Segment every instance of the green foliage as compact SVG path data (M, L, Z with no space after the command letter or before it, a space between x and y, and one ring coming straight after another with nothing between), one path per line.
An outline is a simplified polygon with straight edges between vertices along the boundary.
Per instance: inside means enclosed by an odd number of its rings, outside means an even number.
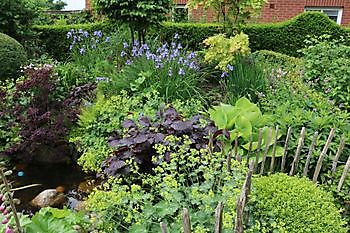
M224 87L226 95L226 101L229 103L233 103L239 98L244 96L248 98L253 102L257 102L260 96L264 94L267 88L267 79L263 67L250 56L248 57L243 57L239 55L235 57L233 65L229 64L226 67L226 71L223 72L220 80Z
M164 100L164 102L169 102L178 99L185 100L198 98L197 99L203 100L203 93L200 88L202 81L202 76L201 67L199 67L199 58L195 52L190 53L183 49L181 45L173 41L170 45L165 44L154 46L145 44L138 46L130 46L126 43L124 43L125 48L121 51L121 57L118 57L119 61L127 60L122 66L120 72L109 78L109 81L104 83L103 88L105 92L117 93L122 90L126 90L130 93L136 94L140 92L156 90Z
M249 143L252 137L252 146L251 151L256 151L258 146L258 129L262 128L262 140L261 144L263 149L268 145L272 145L273 141L271 138L276 138L276 131L266 126L270 116L263 115L258 107L243 96L236 102L235 106L223 104L216 106L209 110L210 117L218 128L224 130L223 133L224 138L222 139L224 143L223 147L224 153L231 153L233 149L233 144L236 138L240 139L239 145L243 145L238 154L246 155L249 148ZM278 146L276 149L276 157L282 156L283 152L282 148ZM272 154L272 148L268 153L269 158ZM270 142L269 140L268 142L269 132L271 132ZM250 155L255 158L256 154L254 153ZM262 161L262 155L260 155L259 161ZM277 138L278 138L282 135L279 134Z
M322 187L329 192L332 193L335 199L337 207L342 210L342 216L346 219L348 229L350 226L350 204L349 206L350 200L350 176L348 173L345 179L341 190L339 192L337 189L340 179L344 170L344 166L338 166L335 173L328 171L322 184Z
M124 178L110 180L104 185L104 189L95 191L88 197L88 208L96 213L102 221L98 221L97 225L102 232L120 232L124 231L133 232L160 232L159 222L163 221L171 232L182 232L182 208L188 208L191 218L192 231L197 232L213 232L215 220L215 208L220 200L224 205L223 226L224 232L232 231L235 215L236 199L240 192L240 188L244 178L244 169L238 163L233 162L230 173L222 164L226 164L226 156L221 153L211 154L208 149L194 149L189 146L193 143L186 137L180 138L173 136L169 136L164 139L168 142L168 146L159 145L155 146L158 155L154 158L166 158L166 154L170 154L171 160L161 159L158 166L154 168L152 174L140 173L136 162L129 161L132 167L130 176Z
M229 31L236 30L240 30L241 26L249 19L253 16L257 16L265 3L268 1L266 0L213 0L209 1L199 0L189 0L187 5L190 9L197 8L200 4L200 6L204 6L205 10L210 8L215 10L218 16L221 16L221 18L228 27Z
M30 27L34 19L37 15L37 10L31 1L19 0L2 0L0 3L0 33L4 33L21 41L27 36L30 31L29 27Z
M126 119L136 119L140 116L154 116L162 102L161 98L157 92L143 93L130 97L127 92L123 91L118 95L114 95L106 98L102 93L98 94L95 103L86 103L86 107L82 111L79 117L78 126L70 133L70 141L75 143L78 149L82 154L78 161L85 171L100 171L102 161L106 159L113 150L108 145L108 138L114 131L122 128L121 125L122 121ZM189 100L185 102L181 101L174 101L173 105L178 108L181 113L186 117L192 116L202 110L202 107L199 101L193 100Z
M216 68L221 68L219 69L225 70L228 64L234 65L235 57L239 55L244 56L250 54L249 43L249 39L247 35L243 33L238 34L233 37L226 38L224 34L215 35L204 40L204 44L209 47L205 52L205 61L212 62L218 64Z
M67 13L65 14L61 12L62 13L41 13L38 17L35 22L36 25L63 25L84 24L93 23L96 19L97 16L92 15L92 11L84 10L79 12L73 13Z
M288 70L280 73L271 73L270 80L273 80L270 90L266 92L266 96L260 100L260 105L262 112L271 114L271 122L280 127L281 132L285 135L288 127L293 128L287 156L287 165L293 159L296 150L301 128L306 127L306 134L304 146L301 151L301 155L306 155L311 144L313 135L317 130L319 135L316 141L316 148L311 158L310 167L311 172L315 168L317 161L322 149L325 144L331 128L335 128L335 136L331 143L327 156L323 162L320 178L321 181L325 179L324 174L331 168L332 158L336 153L342 133L349 138L350 127L349 114L336 107L333 103L311 88L302 82L299 71ZM298 164L298 171L302 171L304 164L305 166L306 156L302 156ZM341 162L346 161L349 151L349 147L346 147L340 159Z
M340 42L320 42L315 45L310 45L307 49L303 50L304 55L305 73L304 78L311 86L330 99L336 101L340 108L344 108L350 110L350 89L349 85L350 81L350 70L349 66L350 62L350 47L339 43Z
M6 113L3 109L10 109L14 101L12 95L8 95L7 93L12 93L15 89L15 84L12 79L2 83L0 81L0 110L1 108L0 115L0 152L6 151L8 149L13 145L20 141L19 130L20 132L20 126L11 115Z
M0 33L0 63L2 64L0 68L0 80L5 80L9 78L17 77L19 74L19 70L21 65L23 65L27 62L27 58L26 53L22 45L14 39L4 34Z
M155 34L159 34L160 38L161 39L169 42L173 40L173 36L177 33L179 34L179 39L182 44L189 49L195 50L199 50L204 47L202 42L207 38L223 32L223 28L222 25L218 24L202 23L204 24L196 23L179 23L163 22L159 28L153 29Z
M306 232L343 233L347 232L338 210L333 202L334 200L331 194L320 189L307 178L290 177L285 174L275 174L268 177L261 177L253 179L252 188L252 197L248 205L250 209L250 221L252 225L249 227L247 232L288 232L293 233Z
M338 39L342 36L346 39L346 44L350 43L348 38L349 30L346 28L338 25L324 14L316 12L306 12L290 20L279 23L257 24L248 24L242 27L242 31L247 34L250 40L250 47L252 51L263 50L268 50L283 53L292 56L300 56L299 50L305 47L304 41L310 37L319 36L326 34L331 35L331 38ZM161 37L171 41L172 36L177 32L180 36L181 42L185 45L189 44L189 48L196 49L199 44L206 38L216 34L223 32L223 26L219 24L176 23L163 23L159 31Z
M67 34L71 29L78 30L80 29L92 32L101 30L105 33L112 31L115 25L104 22L97 23L87 24L63 25L37 25L32 28L38 33L38 39L42 45L45 51L54 58L60 61L63 61L67 59L69 55L68 51L69 51L70 42L67 38Z
M42 209L38 212L31 218L31 222L25 225L25 232L30 233L46 232L49 233L60 233L65 232L70 233L74 233L78 232L77 229L80 229L79 232L87 232L87 228L89 227L90 223L88 218L86 214L82 212L74 212L65 208L66 209L57 209L48 207Z
M301 59L289 56L288 55L272 51L266 50L260 50L253 53L254 60L265 65L265 67L271 71L271 69L278 69L280 68L284 70L288 70L293 69L301 65L302 61Z
M138 41L145 43L145 35L148 28L152 25L156 25L165 19L165 15L170 12L172 0L155 0L151 1L143 0L132 1L126 0L93 0L94 9L101 13L108 15L111 20L115 20L124 23L128 24L131 30L132 38L132 45L135 41L134 36L134 31L138 31Z

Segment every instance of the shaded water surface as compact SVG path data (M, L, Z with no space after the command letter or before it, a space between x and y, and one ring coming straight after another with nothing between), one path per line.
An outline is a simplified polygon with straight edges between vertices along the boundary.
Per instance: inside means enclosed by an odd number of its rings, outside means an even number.
M64 188L64 192L68 197L69 200L74 202L74 200L83 198L82 194L77 191L80 183L92 178L85 174L77 165L59 164L28 165L16 164L13 171L14 173L12 177L13 184L13 188L34 184L40 184L40 186L28 188L23 190L15 191L14 197L20 199L21 202L19 206L17 206L19 211L32 212L33 208L30 206L29 202L37 196L41 192L47 189L55 189L59 186L62 186Z

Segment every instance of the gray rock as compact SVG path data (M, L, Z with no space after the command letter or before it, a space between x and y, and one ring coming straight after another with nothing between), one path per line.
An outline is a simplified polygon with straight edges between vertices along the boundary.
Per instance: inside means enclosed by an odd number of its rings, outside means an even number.
M43 191L34 198L30 203L33 206L37 208L52 207L62 207L66 202L66 198L64 194L56 191L55 189L48 189Z

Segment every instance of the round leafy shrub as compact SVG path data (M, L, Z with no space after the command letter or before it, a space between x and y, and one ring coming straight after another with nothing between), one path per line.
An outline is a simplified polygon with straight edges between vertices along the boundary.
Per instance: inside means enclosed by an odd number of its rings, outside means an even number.
M2 64L0 68L0 80L4 80L8 78L14 77L18 71L20 66L26 62L27 58L26 53L22 45L14 39L4 34L0 33L0 63Z
M333 233L347 232L338 210L333 202L334 200L331 194L320 189L307 178L290 177L285 174L275 174L268 177L261 177L253 180L253 185L252 198L249 204L250 208L250 217L251 225L247 232L287 232L291 233L306 232Z

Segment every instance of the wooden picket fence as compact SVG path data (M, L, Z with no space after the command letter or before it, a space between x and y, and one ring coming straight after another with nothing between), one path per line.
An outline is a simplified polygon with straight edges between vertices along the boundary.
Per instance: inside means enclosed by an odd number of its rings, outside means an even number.
M235 226L233 230L234 233L243 233L246 216L244 216L245 212L244 210L251 190L251 182L253 174L263 175L265 172L265 167L267 167L270 174L275 172L276 168L276 150L279 128L278 125L275 129L275 138L272 140L272 130L269 131L265 148L262 148L262 129L259 130L258 139L258 144L255 159L248 160L252 152L252 146L253 142L251 136L247 157L248 171L240 194L237 200ZM292 128L288 128L287 135L284 144L283 157L282 155L279 172L284 172L291 176L295 175L297 173L298 163L301 157L301 153L305 141L306 129L304 126L301 130L297 146L289 171L286 168L288 149L291 139ZM326 156L335 134L335 130L333 127L329 134L326 142L320 154L311 180L316 183L322 167L322 164ZM315 150L316 140L320 133L316 132L314 134L306 156L306 162L302 171L303 176L308 177L310 161ZM215 211L215 233L222 233L222 222L224 206L222 202L219 202ZM333 158L331 171L334 175L338 164L338 161L345 147L345 137L342 136L335 156ZM342 187L350 169L350 155L349 155L341 176L337 186L337 192L341 191ZM183 212L183 229L184 233L191 233L191 228L190 217L188 209L184 207ZM238 152L238 142L236 138L233 151L234 153L234 158L238 161L242 161L242 157ZM268 152L272 145L272 154L269 166L266 166ZM227 162L227 169L231 168L232 153L228 153ZM168 232L166 224L162 222L160 224L161 232L166 233ZM259 158L262 152L263 154L263 158L259 168ZM271 140L275 141L271 144Z

